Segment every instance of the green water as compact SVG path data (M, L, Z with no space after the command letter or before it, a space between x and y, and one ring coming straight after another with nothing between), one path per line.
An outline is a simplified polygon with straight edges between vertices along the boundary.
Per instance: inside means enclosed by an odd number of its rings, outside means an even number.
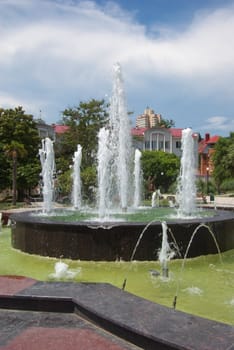
M176 309L222 322L234 325L234 249L222 254L222 263L218 254L216 255L203 256L192 259L188 259L181 274L181 270L182 260L174 260L169 262L169 279L163 279L160 277L152 277L149 271L151 269L160 271L160 265L157 261L143 262L93 262L77 261L65 259L62 261L69 265L69 270L77 274L73 280L76 282L105 282L110 283L121 289L125 277L127 280L125 290L132 293L157 303L171 307L176 293L178 296ZM55 263L59 261L58 259L26 254L16 250L11 247L10 228L4 228L0 235L0 275L20 275L34 278L38 280L47 281L51 281L55 280L53 276Z

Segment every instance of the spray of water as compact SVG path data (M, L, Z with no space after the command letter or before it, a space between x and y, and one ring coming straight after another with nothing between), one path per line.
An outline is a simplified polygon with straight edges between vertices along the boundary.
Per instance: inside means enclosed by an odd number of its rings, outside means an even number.
M128 116L126 100L122 75L120 64L114 64L114 74L112 95L110 100L109 119L109 125L104 129L100 130L99 136L98 165L98 192L99 216L104 217L108 211L109 208L119 208L126 210L129 204L130 185L130 175L132 156L130 124Z
M48 138L46 138L42 140L42 147L43 148L39 149L39 153L41 164L42 169L41 176L42 174L43 188L42 192L43 194L43 211L47 213L49 213L52 209L52 204L54 193L54 186L55 164L55 160L54 155L53 142Z
M80 209L81 207L81 198L82 200L81 193L81 182L80 171L82 156L82 149L81 145L79 145L77 146L77 150L74 154L73 161L73 170L72 175L73 181L72 198L72 202L75 209Z
M159 261L161 265L162 269L162 276L167 278L169 276L168 271L168 261L172 259L175 255L175 251L171 249L171 247L168 241L168 237L167 232L168 228L166 222L162 222L162 243L161 248L158 255Z
M98 202L99 218L103 218L108 216L108 211L110 200L109 202L110 192L110 171L111 153L109 147L109 129L101 128L98 135L98 152L97 156L98 160L98 166L97 170L98 176Z
M196 177L196 166L193 133L192 129L188 128L182 131L182 153L180 173L177 184L177 194L176 194L178 206L178 216L183 217L190 216L196 213L196 187L195 183Z
M131 143L130 124L128 116L126 98L123 79L122 74L120 63L116 63L114 67L113 91L110 103L110 130L111 136L110 138L111 142L110 147L112 151L113 169L113 177L115 177L115 182L119 196L119 199L121 208L127 208L128 204L128 199L130 175L130 169L129 165L131 161ZM118 177L114 176L115 173Z
M221 265L223 263L220 249L218 243L214 234L209 226L202 223L201 224L197 226L192 235L188 244L182 263L180 271L180 275L177 281L177 287L175 296L173 302L173 306L175 310L177 302L179 290L180 288L180 284L182 280L182 275L184 270L185 264L188 254L190 248L195 235L196 235L200 228L204 227L205 228L206 228L212 237L216 246L218 254L219 254L220 261Z
M141 172L141 164L140 162L142 154L138 149L135 150L134 169L134 185L135 183L134 190L134 206L135 208L139 206L141 201L141 179L142 181Z

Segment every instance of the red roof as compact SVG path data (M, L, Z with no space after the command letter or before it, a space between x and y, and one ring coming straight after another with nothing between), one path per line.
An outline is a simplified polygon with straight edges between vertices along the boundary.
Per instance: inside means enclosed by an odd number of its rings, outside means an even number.
M62 134L66 132L67 130L68 132L69 126L65 125L55 125L54 123L53 127L56 134Z
M211 136L207 142L207 144L213 144L217 143L218 139L219 141L220 136L216 135L215 134L212 138Z
M169 130L172 136L173 137L182 138L182 130L184 129L180 128L171 128L167 129Z
M140 128L136 127L138 128L132 128L131 131L132 136L144 136L144 132L149 129L147 128Z
M151 128L143 128L135 127L137 128L132 128L131 130L131 134L134 136L143 136L145 131L149 130ZM182 130L184 129L180 128L168 128L167 130L171 133L172 137L179 138L183 137L182 136Z
M217 143L218 139L219 141L220 136L216 135L212 137L207 138L209 139L204 139L200 141L198 147L198 151L199 153L203 153L205 150L207 145L209 144L213 144Z

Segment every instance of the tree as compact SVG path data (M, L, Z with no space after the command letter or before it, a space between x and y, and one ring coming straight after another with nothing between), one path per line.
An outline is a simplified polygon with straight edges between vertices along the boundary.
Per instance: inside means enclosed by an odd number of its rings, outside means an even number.
M224 181L233 179L234 175L234 133L230 133L230 137L227 138L221 137L218 141L215 146L215 151L212 157L212 159L214 167L213 175L218 191L220 191L220 189L221 185Z
M162 151L142 151L142 157L141 161L144 179L147 187L148 191L152 192L156 189L161 188L164 192L168 191L169 187L174 183L177 177L179 172L180 162L179 158L175 155L170 153L166 153Z
M171 119L167 119L161 118L160 123L159 121L159 126L166 128L170 128L174 126L175 126L175 122Z
M12 160L12 189L13 193L12 202L13 205L16 205L17 195L17 168L18 158L22 158L26 156L27 155L27 151L25 150L24 145L16 141L11 141L11 143L4 146L3 148L5 152L6 156Z
M16 190L15 188L17 180L18 192L23 192L26 187L33 186L37 184L39 176L39 167L38 172L33 181L27 177L26 172L24 175L24 181L22 181L22 176L23 168L26 167L36 168L39 163L38 153L39 141L39 137L37 127L32 115L25 114L25 112L21 106L14 109L6 109L0 108L0 158L3 165L0 169L1 189L9 187L12 179L13 195L13 201L15 201Z
M65 109L63 112L63 123L69 126L69 131L64 134L61 143L60 149L61 153L60 156L63 156L67 159L71 159L73 154L77 147L78 142L82 147L82 161L83 167L92 166L96 160L96 155L98 143L97 137L99 129L105 125L108 117L107 109L107 105L104 100L97 100L93 99L87 102L80 102L79 107Z
M57 139L55 146L56 167L62 174L66 174L72 162L72 159L77 148L77 144L82 145L82 156L81 173L83 188L83 196L88 199L92 194L92 190L96 183L96 157L98 145L98 133L101 127L107 124L108 116L107 110L108 106L104 100L97 100L93 99L87 102L80 102L79 106L72 108L65 109L63 112L62 124L69 126L69 129ZM67 186L61 186L63 191L69 189L70 179L66 182ZM60 174L57 180L61 183L60 178L64 178Z

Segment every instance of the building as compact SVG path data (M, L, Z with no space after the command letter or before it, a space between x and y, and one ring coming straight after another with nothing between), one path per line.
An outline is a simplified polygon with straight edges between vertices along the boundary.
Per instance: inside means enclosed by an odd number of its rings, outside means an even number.
M151 109L148 107L147 107L142 115L139 115L136 119L136 127L139 128L152 128L156 127L160 124L161 120L161 114L156 114L153 109Z
M182 132L183 128L165 128L161 127L155 128L136 128L138 127L132 129L131 133L132 132L134 147L144 151L146 150L155 151L161 151L175 154L176 156L181 157L182 153L181 146ZM195 143L195 151L198 155L198 144L199 136L196 132L193 135Z
M214 147L220 137L216 135L211 137L209 133L206 133L204 139L200 141L198 146L199 160L199 175L203 177L207 177L211 175L212 175L214 167L213 164L212 160L212 156L215 151Z
M55 140L55 131L52 125L47 124L41 119L37 119L36 121L36 125L38 130L39 136L42 140L43 139L47 137L48 137L52 140Z
M66 132L69 130L69 126L66 125L52 124L52 127L54 131L55 136L55 140L56 140L60 137Z

